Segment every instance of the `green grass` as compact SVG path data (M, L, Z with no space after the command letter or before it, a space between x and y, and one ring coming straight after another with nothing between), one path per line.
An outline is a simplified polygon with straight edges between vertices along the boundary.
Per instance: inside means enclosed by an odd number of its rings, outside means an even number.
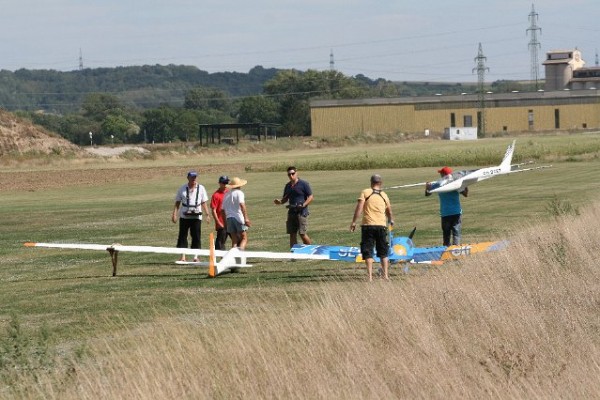
M384 186L434 180L439 166L485 166L499 164L510 137L466 143L427 141L336 147L330 145L315 149L279 150L274 148L268 153L253 152L208 157L204 154L180 157L114 162L109 168L140 168L140 176L126 181L18 192L0 191L1 238L0 255L0 333L8 329L12 314L17 315L24 329L47 329L54 343L69 354L88 338L110 334L116 324L125 328L166 315L186 315L196 313L199 299L205 308L201 312L209 316L231 306L244 306L236 300L236 291L258 291L281 287L302 287L325 281L361 281L366 276L364 270L352 264L329 262L258 262L255 267L213 279L207 278L204 269L183 268L173 265L173 256L123 253L119 257L119 276L112 278L109 254L97 252L23 248L25 241L140 244L163 246L174 246L178 228L169 220L175 190L185 179L171 176L146 178L144 171L154 168L198 168L209 193L215 190L217 177L222 174L243 176L249 182L245 189L250 217L254 223L249 233L248 249L286 251L288 242L285 232L285 209L274 205L271 200L279 197L286 182L285 167L294 163L299 169L300 176L311 183L316 197L311 209L309 233L315 243L359 245L359 234L348 231L357 196L367 186L369 177L375 171L384 177ZM463 234L465 242L510 238L513 231L536 221L553 218L552 209L563 207L583 207L600 195L598 184L600 137L596 135L518 137L514 161L536 160L554 163L554 168L492 179L471 187L469 197L462 200L464 212ZM421 188L388 191L394 209L397 232L405 234L417 226L416 245L439 245L440 238L437 196L425 198ZM108 167L102 161L64 167L84 170ZM209 226L203 225L203 247L207 246ZM397 279L406 279L395 269L391 274Z

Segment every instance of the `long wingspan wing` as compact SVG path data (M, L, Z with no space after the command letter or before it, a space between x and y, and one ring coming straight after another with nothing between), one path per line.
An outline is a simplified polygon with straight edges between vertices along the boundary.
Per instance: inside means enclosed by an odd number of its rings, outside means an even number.
M386 187L385 186L384 190L393 189L405 188L409 187L422 186L424 187L426 183L427 182L423 182L421 183L417 183L411 184L401 185Z
M510 173L522 172L541 169L547 168L551 168L553 166L551 165L546 165L544 166L540 166L528 168L521 169L517 169L506 172L507 174Z
M40 247L51 248L74 249L91 250L129 252L155 253L164 254L180 254L206 256L210 255L208 249L196 249L182 248L166 247L144 246L131 246L116 244L109 245L99 244L58 243L27 242L23 244L27 247ZM215 250L215 256L223 256L227 251Z
M54 243L28 242L24 244L27 247L41 247L52 248L108 251L111 255L113 266L113 276L116 276L117 264L117 254L120 252L138 252L168 254L182 254L191 255L195 257L202 256L209 256L209 262L193 262L194 265L209 267L209 276L213 277L227 270L234 268L252 266L246 263L247 258L288 260L292 259L303 260L325 260L329 259L329 255L321 254L301 254L290 252L247 251L236 248L227 251L210 249L196 249L165 247L147 246L128 246L117 244L108 245L98 244ZM214 261L216 257L220 258L219 262ZM215 265L213 266L211 275L211 264ZM210 243L215 243L211 239Z
M167 247L143 246L129 246L117 244L110 245L96 244L53 243L28 242L24 244L27 247L40 247L70 249L95 250L107 251L112 250L122 252L137 252L167 254L179 254L206 256L210 255L210 249L195 249ZM239 255L248 258L281 259L310 259L314 260L321 259L328 259L328 256L317 254L300 254L296 253L240 250ZM222 250L214 250L214 255L218 257L224 256L229 252Z

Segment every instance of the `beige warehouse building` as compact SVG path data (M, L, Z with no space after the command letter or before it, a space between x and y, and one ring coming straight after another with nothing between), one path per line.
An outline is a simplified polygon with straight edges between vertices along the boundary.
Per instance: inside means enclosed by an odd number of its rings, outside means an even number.
M572 58L580 59L580 53L574 50L560 52L562 58L557 57L557 52L548 52L550 62L545 63L547 76L552 75L551 91L512 93L486 93L482 99L476 94L441 96L339 100L315 100L310 103L312 137L340 137L366 134L421 133L428 131L434 134L442 134L446 128L476 128L487 135L529 132L543 132L559 130L575 130L600 129L600 93L594 84L598 78L591 76L582 83L582 73L595 70L583 68L584 62L574 63Z

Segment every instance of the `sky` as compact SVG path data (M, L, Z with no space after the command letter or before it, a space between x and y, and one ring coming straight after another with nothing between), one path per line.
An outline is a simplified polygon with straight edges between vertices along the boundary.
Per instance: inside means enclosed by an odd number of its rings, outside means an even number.
M480 42L485 58L485 81L529 79L532 75L529 43L532 39L529 15L535 7L538 47L539 78L544 76L543 62L547 51L579 48L587 66L596 66L596 55L600 48L600 4L598 0L538 0L533 2L520 0L369 0L70 0L2 0L5 4L0 15L0 70L37 69L71 71L79 68L80 54L85 68L149 65L191 65L209 72L246 72L258 65L267 68L329 70L332 53L334 69L348 76L364 75L372 79L381 78L397 81L458 82L477 82L476 61Z

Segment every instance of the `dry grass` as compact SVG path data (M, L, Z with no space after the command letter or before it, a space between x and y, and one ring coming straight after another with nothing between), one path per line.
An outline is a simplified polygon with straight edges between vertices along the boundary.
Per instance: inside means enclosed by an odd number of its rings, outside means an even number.
M89 342L89 357L40 378L39 382L25 382L10 396L64 399L230 398L472 398L597 398L600 388L600 273L596 263L600 256L600 203L575 216L558 217L553 223L536 224L514 235L509 251L492 254L438 269L416 270L389 283L337 282L310 286L291 285L283 289L224 290L221 303L205 313L199 303L198 313L170 318L158 318L151 324L141 324L131 331L115 324L115 336L98 338Z

